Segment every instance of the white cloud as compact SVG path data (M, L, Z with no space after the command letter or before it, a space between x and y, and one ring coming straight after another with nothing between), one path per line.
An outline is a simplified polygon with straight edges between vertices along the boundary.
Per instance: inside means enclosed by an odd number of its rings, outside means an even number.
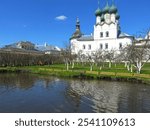
M66 16L62 15L60 16L58 16L54 19L60 21L64 21L68 18Z

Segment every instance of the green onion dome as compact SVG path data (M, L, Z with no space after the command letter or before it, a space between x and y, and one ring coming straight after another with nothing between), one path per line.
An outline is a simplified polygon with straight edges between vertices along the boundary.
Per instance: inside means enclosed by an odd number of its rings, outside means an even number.
M95 11L95 15L97 16L101 16L102 12L99 8Z
M116 14L116 19L119 20L120 18L120 16L117 12Z
M117 11L117 7L113 4L110 8L109 12L112 13L117 13L118 9Z
M109 3L107 3L103 10L104 15L105 13L109 13L110 9L109 5L107 4Z

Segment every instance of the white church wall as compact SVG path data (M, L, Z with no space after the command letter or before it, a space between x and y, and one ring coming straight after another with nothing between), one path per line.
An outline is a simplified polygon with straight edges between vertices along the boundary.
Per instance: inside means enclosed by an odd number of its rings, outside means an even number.
M97 40L104 39L117 38L117 25L115 23L107 24L106 23L102 25L103 26L98 25L94 27L94 39ZM109 36L106 36L106 32L110 33L109 34ZM101 33L103 33L103 36L101 36Z
M99 15L96 19L96 23L100 23L99 24L101 23L101 19Z
M111 14L111 20L114 24L116 20L115 14Z
M81 51L85 54L89 53L93 53L98 50L100 49L103 50L107 51L114 50L119 50L126 46L130 44L132 44L132 40L129 38L122 38L118 39L105 39L101 40L89 41L73 41L72 46L74 46L74 49L72 49L72 52L76 54L80 51L83 50Z

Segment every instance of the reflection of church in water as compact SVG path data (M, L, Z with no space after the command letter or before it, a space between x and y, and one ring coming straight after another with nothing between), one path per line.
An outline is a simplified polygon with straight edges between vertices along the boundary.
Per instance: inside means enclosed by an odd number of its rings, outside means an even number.
M99 81L75 80L71 80L70 83L70 87L68 91L72 92L67 96L69 96L73 99L76 104L76 109L77 111L75 112L81 112L77 110L79 110L81 106L85 106L85 109L89 109L89 111L91 111L101 113L109 113L128 112L137 112L146 111L144 110L143 110L145 105L147 102L147 97L149 97L149 96L144 94L142 95L141 96L139 88L137 88L136 91L131 90L134 89L131 87L136 87L136 85L134 86L133 84L127 83L122 83L105 81ZM141 100L141 102L138 101ZM71 95L72 93L72 97Z
M118 112L118 103L120 92L120 88L112 87L109 86L111 85L107 85L107 82L103 82L87 81L82 80L80 81L71 81L70 86L72 90L70 91L75 91L73 92L77 94L79 99L80 96L80 103L88 103L89 101L89 104L84 104L88 107L92 107L90 108L93 109L93 112ZM79 102L76 103L79 104ZM90 105L92 106L87 106Z

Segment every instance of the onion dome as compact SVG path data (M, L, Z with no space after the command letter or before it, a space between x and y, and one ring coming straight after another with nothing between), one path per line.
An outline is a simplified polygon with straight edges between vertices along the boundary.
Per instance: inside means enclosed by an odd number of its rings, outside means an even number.
M109 12L112 13L117 13L118 9L117 11L117 7L113 4L110 8Z
M97 16L101 16L102 12L99 8L95 11L95 15Z
M117 12L116 14L116 19L119 20L120 18L120 16Z
M109 13L110 8L108 4L108 1L105 7L104 7L103 11L104 15L105 13Z

